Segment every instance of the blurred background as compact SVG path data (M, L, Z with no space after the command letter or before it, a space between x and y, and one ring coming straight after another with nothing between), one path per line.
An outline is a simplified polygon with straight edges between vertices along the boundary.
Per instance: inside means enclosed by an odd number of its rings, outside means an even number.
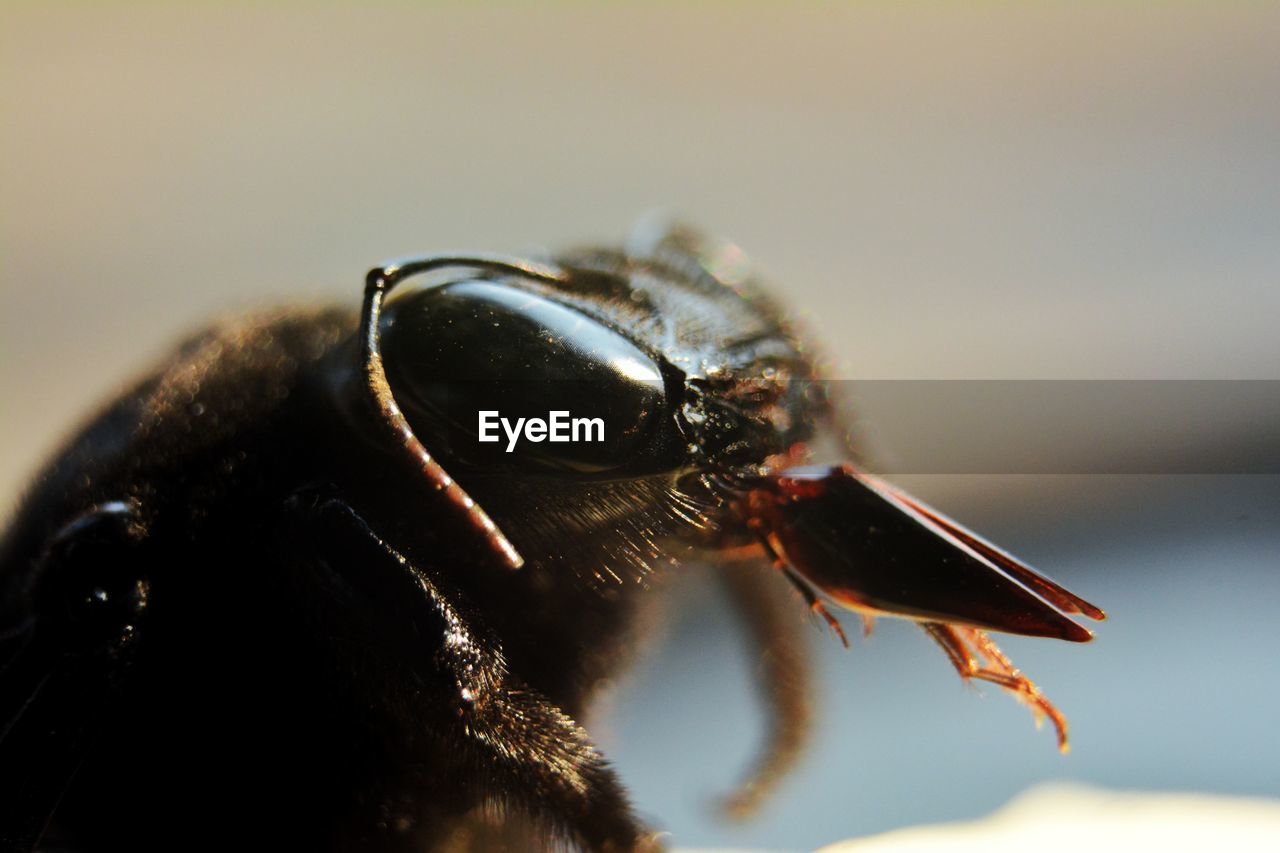
M0 500L7 507L74 422L211 315L286 301L357 300L363 271L384 258L440 248L512 250L621 240L640 213L665 207L742 244L830 354L834 377L853 380L1280 380L1280 6L1262 3L1046 4L649 4L642 6L287 5L3 4L0 24ZM926 418L898 393L869 393L857 410L872 456L905 473L899 482L1104 606L1112 615L1090 647L1011 639L1005 648L1072 720L1074 753L1062 758L1022 708L994 690L967 691L921 631L891 622L848 651L814 628L823 692L818 740L805 762L753 823L726 826L708 811L751 757L760 720L746 650L714 586L693 579L681 586L662 644L621 687L596 730L644 812L679 844L794 849L910 825L981 816L1037 782L1068 780L1111 789L1176 790L1279 798L1280 480L1277 476L1275 384L1252 382L1238 407L1198 412L1196 429L1173 429L1163 417L1113 417L1083 406L1057 431L1005 430L1038 465L923 469L900 460L949 442L990 448L992 435L936 405ZM1157 463L1131 466L1115 447L1156 450Z

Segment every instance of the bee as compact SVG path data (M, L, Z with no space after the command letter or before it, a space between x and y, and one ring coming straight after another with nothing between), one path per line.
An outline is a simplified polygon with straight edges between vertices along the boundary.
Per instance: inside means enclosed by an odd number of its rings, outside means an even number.
M760 591L758 579L776 571L842 640L833 610L913 619L939 644L962 677L996 683L1052 722L1065 749L1064 718L988 639L988 630L1082 642L1092 635L1069 616L1104 614L974 533L848 461L841 419L812 351L765 295L738 248L677 225L639 230L623 248L585 248L542 260L476 254L434 255L383 265L368 273L362 307L299 308L234 319L207 328L88 423L38 476L0 542L0 847L6 850L314 849L379 851L563 845L616 852L661 846L633 812L625 788L580 724L599 688L624 666L655 583L677 563L719 559L761 647L776 645L767 693L776 721L765 752L729 808L749 812L791 762L805 733L805 659L786 638L795 618Z

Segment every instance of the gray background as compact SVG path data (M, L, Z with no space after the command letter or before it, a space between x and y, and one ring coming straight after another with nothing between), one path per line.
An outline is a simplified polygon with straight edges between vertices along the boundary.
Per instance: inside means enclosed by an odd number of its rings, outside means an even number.
M209 314L292 300L355 299L363 270L382 258L435 248L518 249L621 238L638 213L667 206L743 244L828 349L835 377L851 379L1279 378L1280 254L1280 14L1274 4L953 4L496 8L386 6L362 13L338 4L269 10L201 5L56 6L9 3L0 10L0 500L9 502L71 423ZM663 646L623 686L598 730L645 811L684 844L729 843L797 847L906 824L981 814L1032 782L1066 778L1112 786L1280 795L1276 670L1280 493L1275 477L1064 475L905 477L904 484L1026 556L1113 612L1092 648L1013 640L1006 647L1072 718L1076 752L1064 760L1010 700L963 690L938 652L910 625L890 624L846 654L815 630L825 688L820 745L758 821L736 830L707 818L705 803L729 784L749 754L756 721L743 651L713 590L690 575ZM1280 425L1229 419L1223 430L1196 433L1206 455ZM1065 470L1091 470L1097 442L1068 427L1055 447ZM878 454L895 454L894 409L868 410ZM914 423L911 441L946 440L948 422Z

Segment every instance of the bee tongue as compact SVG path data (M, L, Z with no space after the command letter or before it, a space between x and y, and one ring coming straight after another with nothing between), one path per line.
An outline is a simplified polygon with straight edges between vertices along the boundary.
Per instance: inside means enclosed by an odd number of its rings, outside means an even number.
M785 471L767 486L772 495L760 514L767 540L801 576L833 601L853 610L878 612L926 621L958 623L1005 632L1083 642L1092 638L1091 633L1065 616L1064 611L1102 618L1102 612L920 502L874 478L847 466L836 468L804 468Z

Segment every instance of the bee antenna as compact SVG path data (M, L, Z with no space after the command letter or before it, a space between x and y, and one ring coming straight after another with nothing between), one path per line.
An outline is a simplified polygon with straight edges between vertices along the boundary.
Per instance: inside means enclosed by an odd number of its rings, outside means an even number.
M500 255L476 254L472 255L431 255L394 261L370 270L366 276L360 331L360 357L362 375L376 412L389 431L389 436L404 452L434 490L442 495L447 506L457 513L464 525L483 538L488 546L512 569L519 569L525 560L484 510L444 469L416 436L396 401L385 372L380 346L380 322L383 303L390 292L406 278L445 268L466 268L509 274L555 284L566 282L569 273L559 267Z

